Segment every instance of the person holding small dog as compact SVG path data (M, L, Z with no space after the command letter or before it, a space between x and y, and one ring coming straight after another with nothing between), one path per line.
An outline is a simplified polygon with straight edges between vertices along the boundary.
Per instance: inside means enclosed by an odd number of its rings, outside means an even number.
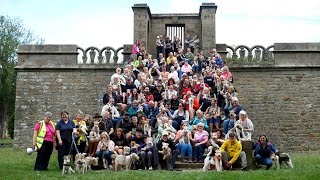
M261 165L266 165L266 170L269 170L272 165L272 161L270 157L272 153L276 153L274 154L279 155L279 150L274 147L268 140L266 136L267 135L261 135L258 140L258 141L255 146L254 156L256 161L258 165L258 169L262 169Z
M33 141L33 146L37 148L38 149L37 153L38 152L35 164L34 170L37 171L43 171L48 170L48 165L53 149L54 146L56 146L55 139L55 123L51 121L52 116L52 112L46 112L45 115L44 120L41 121L36 124L34 128Z
M185 156L187 152L188 155L188 162L191 163L192 161L192 154L193 156L192 149L192 144L191 146L192 139L192 135L191 131L188 130L188 123L182 123L181 126L180 130L177 133L175 139L175 143L178 143L177 146L181 153L181 162L184 163L186 162Z
M99 162L102 162L103 158L102 155L108 161L109 169L112 169L112 162L111 155L112 155L114 150L115 144L110 138L107 132L102 132L100 137L101 139L98 144L97 149L94 156L99 157Z
M241 143L237 140L235 136L236 136L235 133L231 132L229 135L229 138L224 142L220 148L221 154L223 160L224 168L225 170L230 169L232 168L232 164L234 164L238 159L240 156L242 168L243 171L247 171L247 163L246 154L243 150L242 152L242 147Z
M58 152L58 160L60 169L64 168L63 167L63 157L67 155L70 155L72 151L72 135L77 133L76 127L73 121L69 119L69 113L66 111L62 111L61 114L61 118L59 122L57 123L56 128L56 132L58 144L57 148Z
M83 119L83 112L79 111L78 111L76 115L74 120L73 120L76 126L77 130L77 132L75 134L75 139L78 151L81 153L83 153L85 152L86 142L86 137L84 132L81 132L80 126L81 127L86 127L86 123ZM76 153L76 151L74 151L74 156Z

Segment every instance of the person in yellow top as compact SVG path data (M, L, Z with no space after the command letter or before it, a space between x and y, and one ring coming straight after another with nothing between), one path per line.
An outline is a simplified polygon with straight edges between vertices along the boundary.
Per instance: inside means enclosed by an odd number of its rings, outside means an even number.
M83 120L83 112L80 111L79 110L75 116L75 119L73 120L76 127L75 140L79 153L83 153L85 152L86 142L86 136L84 132L81 131L85 130L86 132L87 128L86 125L86 121ZM74 152L74 156L76 153L76 149Z
M167 61L167 65L168 64L176 65L177 63L177 59L174 55L173 52L170 52L169 55L166 60Z
M35 164L34 170L37 171L44 171L48 170L48 165L53 149L54 146L56 146L55 139L55 125L56 124L51 121L52 116L52 112L46 112L45 115L44 120L37 122L37 123L34 128L33 141L33 146L37 148L37 152L38 152Z
M247 164L246 155L244 151L242 151L242 146L240 142L235 138L235 134L233 132L229 134L229 138L222 144L219 150L221 151L221 154L225 169L231 169L232 165L233 164L237 161L240 156L242 168L243 171L249 170L247 168Z

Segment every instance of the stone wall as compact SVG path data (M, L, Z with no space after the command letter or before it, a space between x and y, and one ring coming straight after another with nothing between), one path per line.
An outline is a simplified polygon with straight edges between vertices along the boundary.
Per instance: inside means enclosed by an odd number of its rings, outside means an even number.
M276 58L273 64L253 62L241 65L242 62L230 63L230 69L235 78L234 84L239 93L240 103L244 106L255 126L254 140L261 134L266 134L273 143L283 151L318 151L320 147L319 143L320 137L319 130L320 124L318 120L320 113L319 83L320 79L320 66L315 64L311 66L302 66L304 62L315 60L309 58L309 49L304 49L305 53L299 52L303 60L298 66L286 58L282 61L281 56L289 57L298 52L293 50L280 52L282 56L277 55L277 46L275 46L274 57ZM77 45L26 45L19 48L19 63L16 67L17 72L15 130L14 147L27 147L32 143L32 133L35 122L42 119L45 111L51 111L54 115L53 119L58 120L62 110L68 110L72 116L78 109L91 113L100 112L102 105L102 98L111 75L115 72L115 68L122 65L112 64L77 64ZM312 58L320 59L320 51L312 50ZM283 61L287 63L285 67L280 66ZM309 48L317 45L309 44Z
M259 135L264 134L282 151L310 151L308 150L318 151L320 147L318 142L320 142L320 133L319 129L320 123L318 120L320 113L320 95L319 97L320 88L319 84L320 78L320 68L279 68L275 67L251 68L242 68L236 67L230 69L235 78L234 84L239 94L240 104L244 106L249 117L252 121L255 129L253 138L257 139Z

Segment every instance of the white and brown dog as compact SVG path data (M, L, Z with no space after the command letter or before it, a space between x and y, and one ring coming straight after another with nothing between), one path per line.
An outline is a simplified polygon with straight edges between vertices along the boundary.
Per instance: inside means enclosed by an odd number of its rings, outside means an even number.
M135 160L139 160L139 156L135 153L133 153L131 154L126 156L124 155L116 155L115 162L115 171L119 171L123 170L123 168L124 166L126 170L130 170L131 168L131 166L134 161Z
M214 164L217 171L220 172L223 170L222 165L222 159L221 152L220 150L216 150L215 153L214 160Z
M289 154L285 153L281 153L281 155L279 156L274 153L272 153L270 158L272 158L270 159L274 162L276 170L279 170L282 163L284 162L289 168L293 168L294 167L293 165L290 157Z
M94 125L92 129L89 134L88 139L89 137L89 142L99 142L100 138L99 129L99 122L95 121L94 120Z
M83 173L83 175L86 170L87 172L87 166L85 158L86 153L79 153L75 155L75 162L74 160L75 171L78 171L79 173Z
M169 143L162 142L162 151L159 150L159 153L163 155L163 160L164 160L170 157L171 153L171 149L169 147Z
M225 138L227 139L229 138L229 134L232 132L236 134L236 137L241 144L242 139L243 140L252 140L247 138L246 137L244 133L243 128L239 120L237 122L236 120L234 127L228 131L228 132Z
M97 157L92 157L88 156L90 157L85 157L86 164L87 166L87 170L91 170L89 171L93 170L91 168L91 166L98 166L98 162L99 158Z
M210 165L214 165L214 159L212 155L213 150L213 146L209 146L208 148L209 152L204 160L204 164L203 171L207 171L209 169Z
M63 157L64 161L63 164L62 175L66 174L64 173L69 173L71 175L73 173L74 173L76 172L72 169L71 164L71 155L68 155Z

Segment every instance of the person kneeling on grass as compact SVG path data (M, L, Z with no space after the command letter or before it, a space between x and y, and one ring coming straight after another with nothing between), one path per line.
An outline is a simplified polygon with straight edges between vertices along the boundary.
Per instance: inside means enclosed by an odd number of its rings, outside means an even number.
M262 169L261 165L266 165L267 167L266 166L267 171L272 165L272 161L270 158L271 153L275 153L275 154L279 155L279 151L269 142L266 136L267 135L261 135L259 138L258 142L255 145L255 150L254 154L255 160L256 161L258 165L258 169Z
M242 146L240 142L235 138L235 134L233 132L229 134L229 138L224 142L220 148L221 154L223 161L224 168L225 170L230 169L232 168L232 164L233 164L237 161L239 156L240 156L242 168L243 172L247 170L247 162L246 155L244 151L242 151Z

